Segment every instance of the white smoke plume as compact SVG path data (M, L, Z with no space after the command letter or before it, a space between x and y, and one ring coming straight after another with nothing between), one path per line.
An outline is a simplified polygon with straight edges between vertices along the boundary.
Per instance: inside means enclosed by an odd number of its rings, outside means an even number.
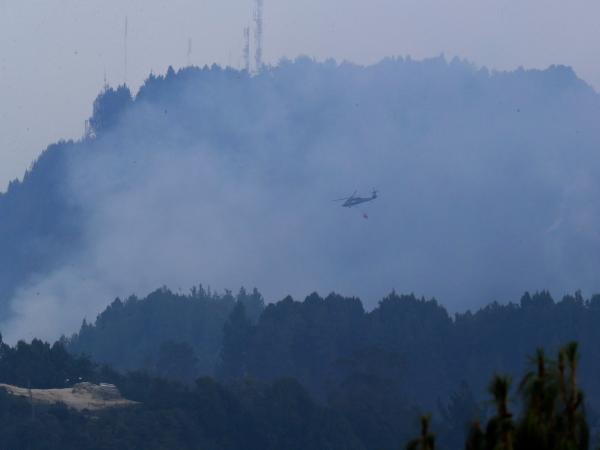
M465 63L434 60L422 62L389 60L370 68L307 61L287 62L252 79L233 71L205 70L201 76L177 75L162 100L140 98L128 109L114 129L76 147L69 155L68 200L83 210L85 244L68 263L31 279L12 300L13 318L0 327L8 341L35 336L51 339L76 330L83 318L93 319L115 296L142 295L162 285L185 291L199 282L218 290L258 287L271 302L290 294L299 298L315 290L359 296L370 307L393 289L435 297L454 311L495 301L516 300L525 290L548 289L557 296L579 288L588 293L600 290L600 220L598 167L600 97L565 68L492 75ZM380 198L362 207L346 209L331 200L357 191L368 196L373 188L380 190Z

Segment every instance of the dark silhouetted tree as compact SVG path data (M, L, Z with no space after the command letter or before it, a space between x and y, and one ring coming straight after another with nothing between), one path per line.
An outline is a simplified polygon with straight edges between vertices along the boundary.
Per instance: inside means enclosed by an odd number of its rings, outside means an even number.
M160 376L184 382L189 382L193 381L197 373L197 365L198 361L191 346L187 343L180 343L169 341L163 343L160 347L156 364L156 373Z
M429 431L430 421L430 416L423 416L420 418L421 432L419 437L409 442L406 447L407 450L435 450L435 438L434 434Z

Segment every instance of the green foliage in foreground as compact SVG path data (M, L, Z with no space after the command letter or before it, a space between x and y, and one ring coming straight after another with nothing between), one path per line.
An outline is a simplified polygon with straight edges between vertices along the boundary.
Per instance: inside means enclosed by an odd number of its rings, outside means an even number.
M559 350L556 360L549 360L542 349L538 349L531 359L532 370L526 373L518 387L518 391L522 404L522 411L517 421L513 419L513 415L509 410L509 397L511 385L511 377L503 375L495 375L488 387L495 409L494 414L483 427L479 422L472 423L465 447L466 450L586 450L589 446L589 432L584 409L584 396L577 382L577 376L579 355L577 342L571 342ZM429 416L421 417L421 436L413 440L406 446L407 450L435 450L435 437L429 430Z

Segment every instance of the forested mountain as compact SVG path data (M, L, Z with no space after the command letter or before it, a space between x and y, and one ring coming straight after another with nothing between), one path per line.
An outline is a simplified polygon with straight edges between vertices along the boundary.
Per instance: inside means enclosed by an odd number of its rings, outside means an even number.
M78 333L63 341L73 354L88 354L95 360L122 370L144 369L155 370L161 345L168 342L190 345L197 360L196 371L190 379L203 375L217 375L226 380L247 376L263 380L291 377L297 378L318 398L325 398L329 387L339 384L357 370L378 370L387 377L396 378L400 386L411 386L402 393L410 403L434 406L438 399L445 400L465 382L475 392L484 392L488 376L495 370L517 375L532 348L544 347L553 352L565 342L573 340L580 342L582 354L588 363L581 368L581 379L591 402L600 408L600 388L592 383L600 374L600 354L595 343L600 337L600 296L585 300L580 293L566 296L556 303L547 291L523 295L519 302L504 305L493 303L476 311L450 315L438 301L393 293L381 300L376 308L367 312L359 299L332 294L324 298L314 293L301 302L290 297L264 307L259 292L247 293L243 288L237 296L210 294L200 288L187 295L175 294L163 288L142 299L116 300L92 323L85 322Z
M184 358L171 357L173 378L185 381L184 374L190 360L198 358L202 367L188 377L188 383L201 374L214 374L225 383L253 380L269 383L288 376L297 379L317 401L328 406L346 418L360 438L372 448L392 448L394 442L405 438L412 428L418 411L432 411L436 426L446 442L459 442L464 438L465 424L489 411L485 389L492 374L503 373L519 379L534 349L543 347L554 354L565 342L578 341L583 361L578 372L578 379L587 394L586 402L589 413L600 410L600 356L597 343L600 339L600 296L584 299L579 292L555 302L548 292L523 295L519 302L502 305L494 303L475 311L450 316L439 302L393 293L386 297L371 311L366 311L359 299L332 294L323 298L314 293L301 302L289 298L267 305L256 321L259 302L247 300L252 297L242 291L237 303L229 295L215 301L225 304L230 316L225 320L220 309L189 311L177 302L194 302L162 290L147 298L109 307L94 324L85 324L79 334L66 341L68 348L97 357L104 341L114 343L103 348L102 361L119 364L123 355L133 361L141 361L129 349L137 349L140 342L148 343L147 354L160 355L161 340L177 342L198 350ZM211 347L204 342L211 323L219 321L223 326L222 342L216 345L216 335L210 337ZM162 298L163 311L171 304L171 311L163 321L159 315L143 322L141 318L153 316L149 311L158 311L157 298ZM191 322L198 325L195 334L186 336L174 327L176 322L185 330ZM130 322L133 332L118 325ZM126 348L117 343L128 342ZM202 317L195 314L215 314Z
M243 356L236 371L263 380L270 380L282 376L294 376L320 398L333 386L343 385L345 381L365 371L371 375L389 377L388 389L395 386L409 404L433 408L439 398L444 403L465 381L473 392L484 393L490 374L496 371L518 377L532 350L541 346L554 353L565 342L578 341L585 364L580 367L579 378L588 395L587 399L594 408L600 409L600 390L596 381L600 376L600 356L596 343L600 338L600 296L585 301L579 293L555 302L546 291L532 295L526 293L518 303L503 305L493 303L477 311L450 316L442 306L434 300L419 299L411 295L392 294L383 299L373 311L364 312L359 300L333 295L323 298L313 293L303 303L288 299L267 306L256 326L245 326L247 333L223 349Z
M25 175L22 181L15 181L10 184L6 193L0 193L0 263L2 268L0 275L0 317L5 317L9 312L8 302L29 276L45 273L58 264L64 264L80 243L81 231L81 218L77 205L70 204L65 200L64 185L66 174L66 152L75 144L63 142L48 147Z
M39 341L0 346L0 382L51 387L76 378L116 383L125 396L144 405L99 416L78 415L63 408L45 408L24 428L28 404L0 396L1 434L18 447L26 430L32 437L54 428L47 448L141 447L151 440L159 448L300 448L396 448L414 434L416 416L430 410L443 449L464 441L465 423L477 417L508 427L505 395L495 416L485 392L492 373L503 372L518 378L534 349L543 346L552 354L567 342L578 341L583 362L576 375L587 395L585 406L593 426L600 406L599 297L589 295L599 291L599 193L600 96L566 67L554 66L542 71L491 72L463 61L392 59L367 67L299 58L254 74L216 67L191 68L150 77L134 96L127 87L106 88L95 102L88 133L81 140L50 145L25 175L0 196L0 329L10 343L24 337L54 338L73 332L86 317L78 333L52 346ZM377 187L382 195L363 209L341 209L331 199ZM230 286L261 286L268 301L256 290L231 293ZM357 297L312 294L300 301L310 291L354 293ZM513 405L527 417L527 396ZM202 279L214 289L197 288L181 293ZM508 304L526 290L547 289ZM397 294L394 288L444 301ZM496 392L506 391L506 379L497 378ZM561 401L575 412L583 403ZM68 434L77 423L83 434ZM117 300L91 321L115 296Z
M134 325L139 318L171 303L175 312L161 324L161 320L150 321L147 329L136 328L138 341L156 342L174 332L172 319L179 313L193 316L199 312L177 303L210 300L228 305L230 313L223 326L222 346L215 371L221 382L191 374L184 376L195 353L183 358L177 353L182 346L198 348L198 342L181 342L168 348L172 357L164 365L172 371L164 371L158 380L156 366L124 375L95 364L85 357L68 355L61 342L51 346L35 340L30 344L21 342L15 347L0 345L0 383L47 388L68 386L74 380L115 383L126 398L142 402L142 407L84 416L59 407L37 407L36 428L55 427L53 448L96 441L108 445L115 440L135 446L150 438L157 448L198 448L198 444L210 448L275 448L363 448L367 449L396 448L416 433L416 417L426 412L432 413L430 427L436 434L439 449L461 449L470 423L489 421L485 439L492 439L496 417L487 384L494 374L504 374L493 381L505 385L498 407L511 409L514 419L536 413L530 395L537 395L533 375L523 376L527 367L539 371L540 352L534 357L533 345L543 345L549 355L556 354L570 338L580 340L581 362L577 364L577 383L587 394L574 407L586 414L592 439L596 440L599 396L597 343L598 297L585 301L578 293L555 303L547 293L525 294L519 304L493 304L478 311L450 317L436 301L390 294L372 312L366 312L358 299L331 295L324 299L314 294L301 303L288 298L265 308L257 322L246 317L246 305L261 305L246 294L236 301L228 294L220 298L207 293L179 296L162 289L144 299L131 299L102 313L95 325L84 325L88 345L114 331L113 341L130 340L120 349L138 348L134 338L116 325L127 319ZM3 418L0 436L11 436L15 442L26 442L17 430L33 426L27 419L31 408L24 402L3 395L0 401ZM519 439L526 440L527 422L515 422ZM186 323L203 324L195 317L180 319L183 329ZM168 426L148 428L148 423L167 420ZM559 370L561 366L547 358L548 371ZM118 347L114 345L112 357L118 360ZM563 413L559 409L546 411L550 415ZM72 426L78 426L79 433L72 434ZM579 360L572 355L570 365Z
M146 293L161 285L186 289L201 280L221 291L232 286L260 286L267 300L306 295L312 289L358 294L369 306L394 288L443 299L452 312L496 301L505 302L528 290L549 289L555 296L581 288L586 294L600 290L598 278L598 165L600 97L567 67L553 66L545 70L491 72L460 60L391 58L369 67L299 59L268 68L256 75L220 67L190 68L150 77L134 96L127 87L107 88L96 100L88 134L82 140L51 145L20 181L14 181L0 198L0 314L3 334L12 342L29 334L52 339L77 329L82 317L93 317L104 308L106 299ZM343 210L329 200L378 188L382 195L363 210Z

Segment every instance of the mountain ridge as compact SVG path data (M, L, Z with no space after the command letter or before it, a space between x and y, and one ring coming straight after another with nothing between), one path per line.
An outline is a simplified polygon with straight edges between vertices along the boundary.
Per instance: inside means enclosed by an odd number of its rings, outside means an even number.
M190 286L199 278L222 290L228 284L266 287L266 299L282 298L285 293L300 295L309 290L354 292L364 299L375 299L395 288L447 299L450 309L461 310L495 299L506 301L526 290L549 289L557 295L581 288L588 294L599 288L593 275L597 266L595 222L599 214L592 200L598 188L592 172L600 163L595 152L600 139L594 119L600 112L600 96L566 66L553 66L545 70L490 71L456 59L433 58L421 61L391 58L367 67L299 58L265 70L255 76L218 66L167 71L164 76L150 76L134 97L127 87L108 88L96 99L87 138L50 145L21 180L13 182L0 198L0 261L5 269L0 276L0 316L21 336L40 326L46 335L55 337L76 327L81 317L97 314L109 298L150 291L155 285ZM382 191L367 224L342 216L323 201L362 187ZM35 322L31 310L47 307L59 329ZM97 292L94 299L82 300L88 292ZM143 271L144 259L155 269Z

